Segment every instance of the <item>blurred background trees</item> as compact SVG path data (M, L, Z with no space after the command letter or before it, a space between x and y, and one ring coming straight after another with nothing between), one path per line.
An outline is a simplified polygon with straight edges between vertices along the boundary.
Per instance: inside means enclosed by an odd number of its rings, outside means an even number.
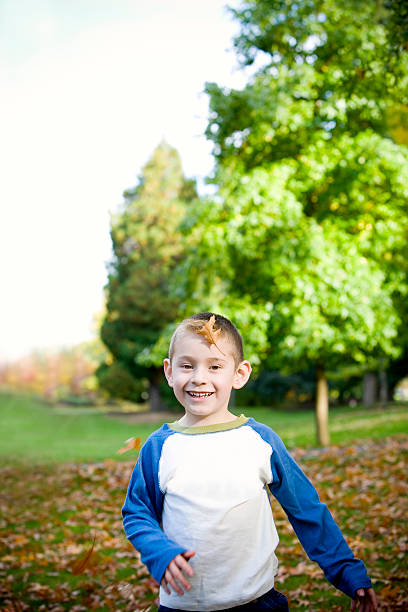
M107 353L99 337L76 346L54 349L33 351L29 354L8 364L4 364L0 369L0 383L4 388L43 397L52 402L62 402L76 405L93 404L98 398L98 383L95 376L95 372L101 361L106 358Z
M113 258L109 266L108 283L106 289L106 314L101 327L101 337L110 353L111 358L97 369L100 386L114 396L136 401L148 394L151 409L156 410L162 407L160 395L161 363L144 363L140 359L144 351L155 344L165 325L177 318L179 302L177 297L169 292L168 287L174 268L185 256L185 246L178 228L189 204L196 196L195 184L184 177L178 152L163 141L159 145L143 169L137 186L124 192L124 200L121 209L111 220L111 234L113 250Z

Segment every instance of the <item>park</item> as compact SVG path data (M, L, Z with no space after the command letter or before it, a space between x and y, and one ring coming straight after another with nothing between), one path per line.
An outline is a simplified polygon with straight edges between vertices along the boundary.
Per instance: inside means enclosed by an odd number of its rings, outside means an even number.
M212 149L213 168L204 178L185 174L183 154L164 137L145 153L134 186L122 185L122 202L109 212L110 251L101 310L93 313L93 338L65 345L34 347L24 355L0 361L0 609L6 612L45 611L158 612L159 586L124 533L121 512L129 481L143 445L155 431L186 416L163 372L163 360L170 362L169 344L179 323L195 313L206 313L207 331L198 330L211 349L219 330L209 324L216 312L234 322L243 338L245 360L253 370L243 389L236 385L226 406L235 417L251 417L276 432L329 509L356 557L364 562L382 612L408 611L408 205L408 13L404 0L299 0L232 2L228 13L236 26L232 44L242 81L235 87L207 80L201 87L208 103L204 134ZM319 566L308 558L280 504L267 489L273 516L279 534L277 588L285 594L292 612L343 612L350 609L350 598L329 583ZM17 325L23 324L37 291L25 296ZM47 267L52 248L41 271L48 287L56 280ZM86 262L85 253L68 274L74 277ZM74 305L83 308L79 290ZM75 236L70 248L75 253Z

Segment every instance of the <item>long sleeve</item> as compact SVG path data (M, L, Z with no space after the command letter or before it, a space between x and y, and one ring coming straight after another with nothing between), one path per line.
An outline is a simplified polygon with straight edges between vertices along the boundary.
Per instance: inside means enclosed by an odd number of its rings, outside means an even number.
M326 505L320 501L317 492L311 483L287 451L281 439L271 429L256 423L255 428L265 441L272 446L271 464L272 474L272 481L269 486L271 491L283 508L299 540L310 559L318 563L328 580L337 588L341 590L350 597L354 598L356 589L371 587L371 582L367 575L366 569L362 561L355 557L334 520Z
M163 495L160 489L158 479L158 463L163 442L160 436L153 436L146 443L142 449L132 474L122 512L124 529L127 537L132 544L141 554L141 559L155 579L160 582L167 566L174 557L187 550L168 538L160 527L163 502Z

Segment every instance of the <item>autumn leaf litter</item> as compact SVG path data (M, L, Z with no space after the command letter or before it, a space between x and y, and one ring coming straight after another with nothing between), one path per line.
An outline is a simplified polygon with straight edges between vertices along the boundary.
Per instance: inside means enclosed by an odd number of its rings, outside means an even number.
M158 587L141 563L139 555L126 540L123 532L120 511L134 462L119 462L108 460L102 463L47 466L26 465L1 467L2 490L0 497L0 609L6 612L31 610L72 611L100 610L151 611L156 610ZM406 518L408 514L408 441L405 436L394 436L383 440L320 450L295 450L293 454L317 488L321 497L328 505L355 553L365 561L377 592L381 611L408 611L408 535ZM272 507L281 539L278 551L280 566L276 587L286 593L290 601L290 609L311 612L348 610L349 601L326 582L318 566L308 560L279 505L273 500Z

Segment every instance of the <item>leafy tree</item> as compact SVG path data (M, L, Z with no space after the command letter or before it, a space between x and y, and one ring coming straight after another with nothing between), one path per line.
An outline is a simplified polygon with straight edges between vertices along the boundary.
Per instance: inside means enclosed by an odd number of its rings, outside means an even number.
M252 355L264 364L290 369L314 364L317 371L320 442L327 442L327 393L326 370L347 359L372 367L385 356L397 356L396 337L398 324L406 310L407 268L406 211L408 164L407 149L392 140L387 113L408 102L407 55L390 50L388 13L381 3L358 0L276 0L248 0L232 11L242 27L234 43L243 68L252 72L243 90L230 90L211 83L206 85L210 100L210 118L206 135L213 141L216 166L214 181L219 187L218 199L189 217L191 229L198 246L185 263L182 274L186 295L233 315L244 330Z
M406 8L397 0L385 3L389 11L379 2L328 0L310 0L306 2L254 0L233 11L241 23L241 32L234 44L243 64L249 65L262 57L263 64L243 90L227 90L208 83L211 111L207 135L214 143L214 152L218 163L216 180L221 184L233 181L252 168L290 159L295 169L290 190L298 195L306 215L315 217L319 223L336 225L355 238L364 254L385 265L387 277L397 292L406 286L407 256L406 223L408 219L406 204L408 192L408 148L394 143L391 134L395 128L388 114L403 116L408 99L408 56L399 45L401 52L397 57L390 53L387 36L395 33L396 21L406 19Z
M218 161L228 162L229 167L233 161L246 169L281 158L295 157L316 139L328 141L345 132L356 135L365 129L387 136L387 110L408 101L406 52L395 58L390 52L380 4L372 1L310 0L305 2L255 0L244 3L242 8L232 11L241 23L241 32L234 44L242 64L246 66L259 62L263 64L243 90L227 90L210 83L206 86L210 97L211 114L207 134L215 144L214 152Z
M109 390L113 395L137 401L145 386L144 381L148 381L150 404L153 410L161 408L159 388L161 377L160 360L146 361L143 356L150 346L155 344L163 328L177 317L179 299L168 292L168 283L175 265L183 258L185 247L178 227L185 214L186 205L196 197L194 182L184 177L179 156L176 150L163 141L155 150L151 158L143 168L138 185L132 189L125 191L122 209L112 217L111 230L113 257L109 267L108 283L106 289L107 299L105 319L101 327L101 337L112 356L111 363L102 364L98 371L101 386Z
M398 322L389 291L384 282L384 274L378 264L363 257L348 234L329 225L319 225L314 218L305 215L301 204L288 187L292 170L280 163L277 167L256 169L241 177L241 186L218 202L208 203L206 210L200 205L193 231L199 234L198 247L189 255L180 274L184 279L188 309L215 309L233 318L244 333L247 355L254 364L281 370L288 373L314 365L317 379L318 438L321 443L328 444L327 418L328 394L326 371L347 360L365 364L380 354L397 355L394 345Z

